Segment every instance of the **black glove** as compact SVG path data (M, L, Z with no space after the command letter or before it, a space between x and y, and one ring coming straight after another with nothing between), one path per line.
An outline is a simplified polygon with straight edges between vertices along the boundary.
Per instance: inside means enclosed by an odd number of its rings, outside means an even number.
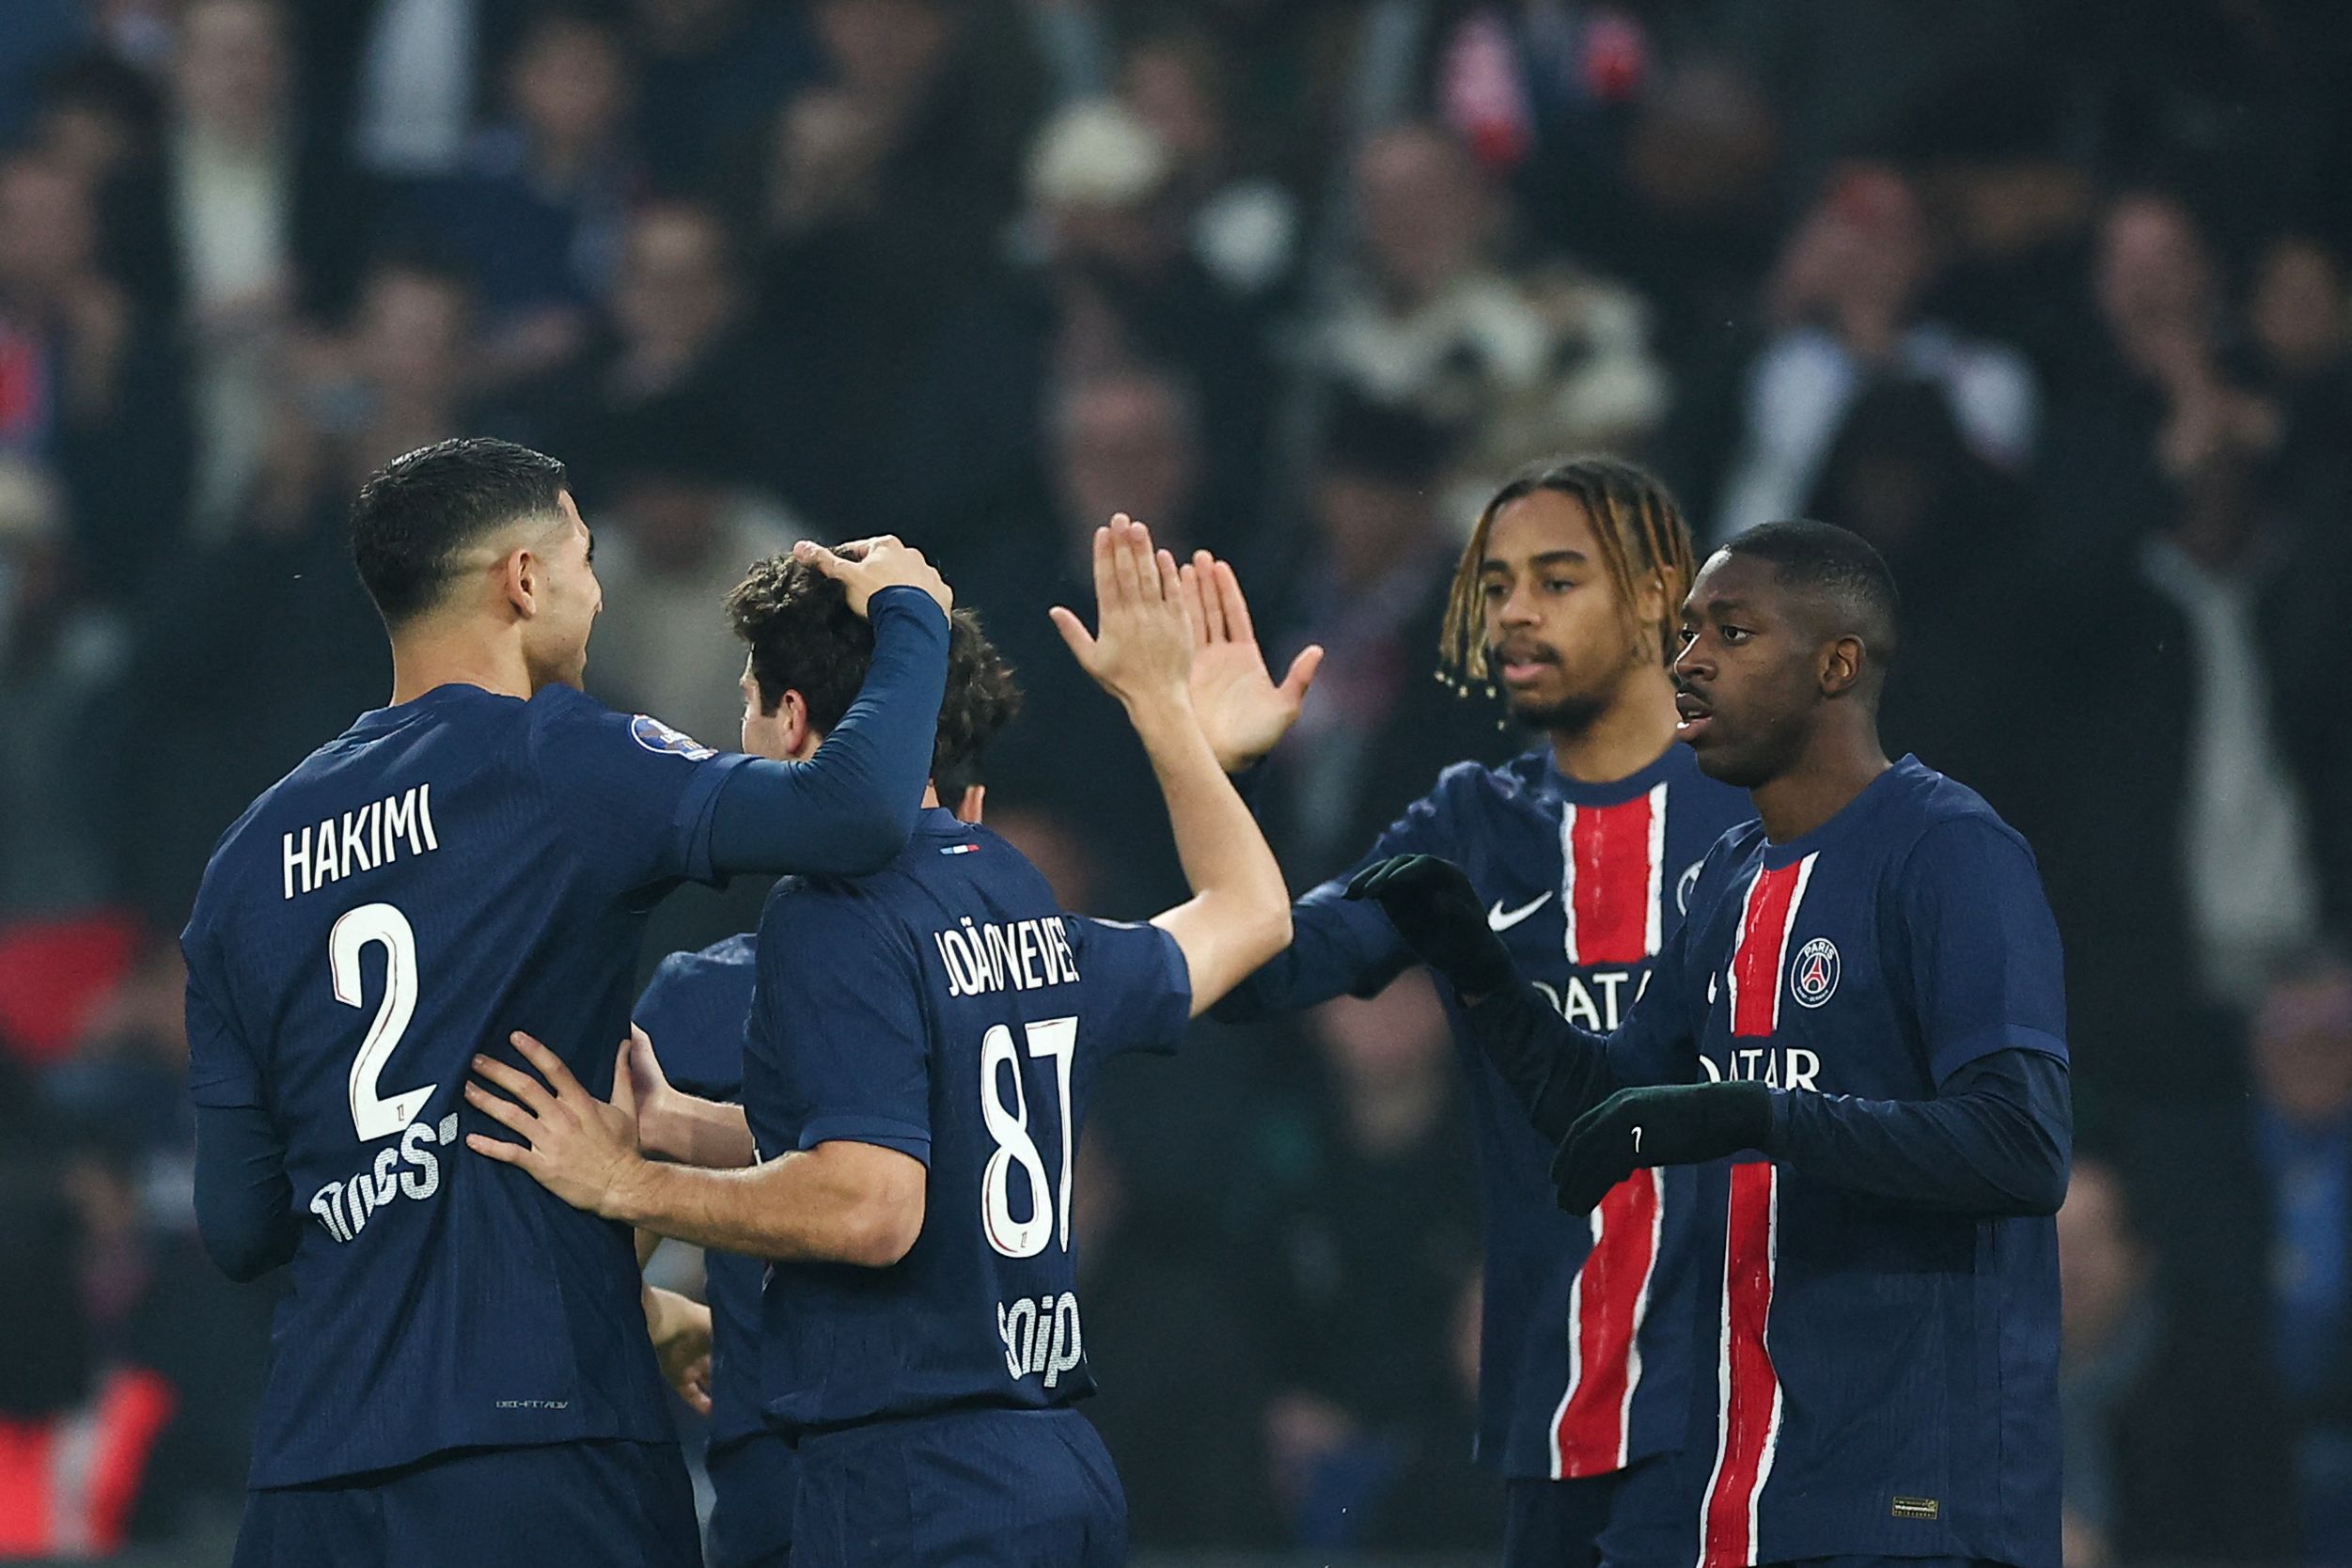
M1763 1148L1770 1134L1772 1115L1771 1087L1760 1082L1736 1080L1695 1085L1637 1087L1619 1091L1579 1118L1569 1130L1551 1167L1560 1209L1576 1214L1589 1214L1609 1190L1638 1168L1703 1163L1747 1150Z
M1377 902L1415 956L1445 977L1464 995L1482 997L1513 984L1516 974L1507 949L1488 925L1484 909L1466 874L1451 862L1429 855L1409 855L1376 863L1353 877L1345 891L1346 898Z

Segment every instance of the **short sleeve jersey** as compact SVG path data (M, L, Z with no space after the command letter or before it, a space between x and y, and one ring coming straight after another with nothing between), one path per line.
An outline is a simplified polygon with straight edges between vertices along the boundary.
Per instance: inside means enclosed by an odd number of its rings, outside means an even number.
M1072 1223L1078 1136L1104 1061L1121 1052L1174 1049L1189 1019L1190 985L1181 949L1165 931L1063 914L1043 877L1001 838L932 808L895 865L865 879L787 879L772 893L759 931L757 988L746 1043L745 1105L763 1158L843 1139L898 1151L927 1166L926 1217L911 1251L889 1268L780 1262L770 1269L763 1302L760 1365L768 1418L790 1432L967 1406L1051 1408L1090 1392Z
M681 879L711 877L708 827L720 783L743 757L714 753L650 718L611 712L572 688L549 687L527 701L453 683L361 718L262 795L216 846L185 932L192 1094L199 1105L263 1107L278 1130L295 1206L306 1217L277 1320L250 1479L260 1487L313 1482L402 1464L446 1449L604 1437L654 1440L673 1435L664 1386L645 1338L628 1231L569 1208L519 1171L465 1152L463 1133L498 1130L462 1102L470 1058L525 1029L555 1047L593 1093L608 1092L645 911Z

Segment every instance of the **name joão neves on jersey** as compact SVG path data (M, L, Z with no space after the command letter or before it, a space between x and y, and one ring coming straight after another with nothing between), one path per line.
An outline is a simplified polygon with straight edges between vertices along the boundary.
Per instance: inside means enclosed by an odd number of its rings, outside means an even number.
M1122 1051L1172 1051L1188 1023L1191 991L1183 953L1163 930L1063 914L1042 876L1001 838L929 808L899 862L870 878L790 878L772 893L759 931L757 984L745 1058L745 1107L763 1157L841 1139L895 1150L927 1166L925 1221L910 1251L890 1268L782 1262L770 1268L763 1302L760 1361L766 1419L791 1433L971 1407L1049 1408L1091 1392L1072 1227L1076 1140L1103 1063Z

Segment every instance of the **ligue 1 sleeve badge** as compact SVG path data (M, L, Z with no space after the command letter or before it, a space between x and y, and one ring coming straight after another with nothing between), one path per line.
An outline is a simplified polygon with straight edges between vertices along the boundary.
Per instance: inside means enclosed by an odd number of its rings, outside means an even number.
M640 713L633 717L630 727L632 734L637 745L649 751L677 755L696 762L716 756L714 749L701 745L683 733L650 715Z
M1799 950L1791 970L1791 988L1797 1002L1808 1009L1818 1008L1827 1002L1837 989L1841 972L1841 958L1835 944L1826 937L1816 937L1807 942Z

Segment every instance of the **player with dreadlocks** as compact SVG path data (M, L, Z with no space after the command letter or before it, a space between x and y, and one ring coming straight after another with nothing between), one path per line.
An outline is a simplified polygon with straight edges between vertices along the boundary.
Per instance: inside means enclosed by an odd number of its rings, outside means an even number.
M1457 568L1442 635L1439 676L1464 693L1497 693L1543 743L1500 767L1456 763L1370 848L1360 866L1408 854L1440 855L1467 870L1492 929L1556 1008L1589 1029L1608 1030L1628 1011L1680 917L1700 860L1724 830L1753 816L1745 796L1702 776L1676 736L1675 692L1667 671L1694 564L1688 530L1670 492L1641 468L1606 457L1576 457L1528 471L1503 487L1482 512ZM1625 1477L1681 1446L1691 1367L1703 1364L1694 1315L1672 1305L1704 1268L1690 1223L1695 1170L1635 1171L1588 1218L1560 1212L1548 1173L1553 1152L1466 1032L1450 987L1442 987L1463 1052L1482 1168L1486 1254L1477 1457L1508 1482L1504 1561L1510 1568L1651 1561L1666 1545L1641 1540L1631 1518L1609 1519ZM1278 686L1268 677L1231 568L1200 556L1188 570L1201 645L1194 665L1195 708L1228 770L1244 769L1272 747L1295 716L1315 666L1311 650ZM1217 1009L1218 1017L1241 1020L1377 992L1418 962L1376 906L1344 899L1351 868L1297 901L1292 945Z

